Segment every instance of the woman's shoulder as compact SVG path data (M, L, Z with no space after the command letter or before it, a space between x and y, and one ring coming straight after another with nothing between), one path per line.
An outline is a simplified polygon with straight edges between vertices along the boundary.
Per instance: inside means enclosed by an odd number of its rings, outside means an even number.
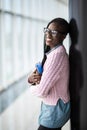
M47 57L55 57L57 55L62 55L66 53L66 51L65 47L62 45L57 48L53 50L49 53L48 52Z
M60 46L53 51L53 54L57 55L61 55L66 53L66 50L64 46L62 45Z

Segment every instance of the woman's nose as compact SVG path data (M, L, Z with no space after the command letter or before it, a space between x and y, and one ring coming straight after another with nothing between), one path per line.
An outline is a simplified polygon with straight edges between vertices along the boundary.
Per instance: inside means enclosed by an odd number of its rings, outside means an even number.
M52 38L52 36L51 31L47 32L46 33L46 37L47 37L51 36Z

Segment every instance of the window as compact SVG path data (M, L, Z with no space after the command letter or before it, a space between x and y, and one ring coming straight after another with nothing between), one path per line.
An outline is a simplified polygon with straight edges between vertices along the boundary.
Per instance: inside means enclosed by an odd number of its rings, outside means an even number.
M9 86L8 85L17 80L21 77L27 74L33 68L35 63L41 61L43 57L43 40L44 36L43 33L43 29L47 24L50 20L61 15L61 17L68 18L68 10L66 5L58 1L50 0L50 9L49 6L49 1L45 0L20 0L0 0L0 46L0 90L1 90L5 88ZM61 8L65 8L66 11L60 11ZM68 45L67 43L67 47L68 49ZM55 6L55 11L54 9Z

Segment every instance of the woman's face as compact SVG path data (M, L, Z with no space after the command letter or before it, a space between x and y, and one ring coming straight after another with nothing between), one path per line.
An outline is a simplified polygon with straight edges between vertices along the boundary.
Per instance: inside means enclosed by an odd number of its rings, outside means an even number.
M64 41L65 36L59 32L61 32L61 27L57 25L59 24L54 23L51 23L48 27L49 28L44 29L45 35L46 45L50 46L52 48L57 45L61 43L62 43L63 39Z

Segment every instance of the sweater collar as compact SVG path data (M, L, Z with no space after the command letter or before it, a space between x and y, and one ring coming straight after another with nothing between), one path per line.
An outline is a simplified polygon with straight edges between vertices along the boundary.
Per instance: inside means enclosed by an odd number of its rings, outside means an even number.
M51 50L46 53L46 55L47 55L57 48L63 45L61 44L59 44L57 45L51 49Z

